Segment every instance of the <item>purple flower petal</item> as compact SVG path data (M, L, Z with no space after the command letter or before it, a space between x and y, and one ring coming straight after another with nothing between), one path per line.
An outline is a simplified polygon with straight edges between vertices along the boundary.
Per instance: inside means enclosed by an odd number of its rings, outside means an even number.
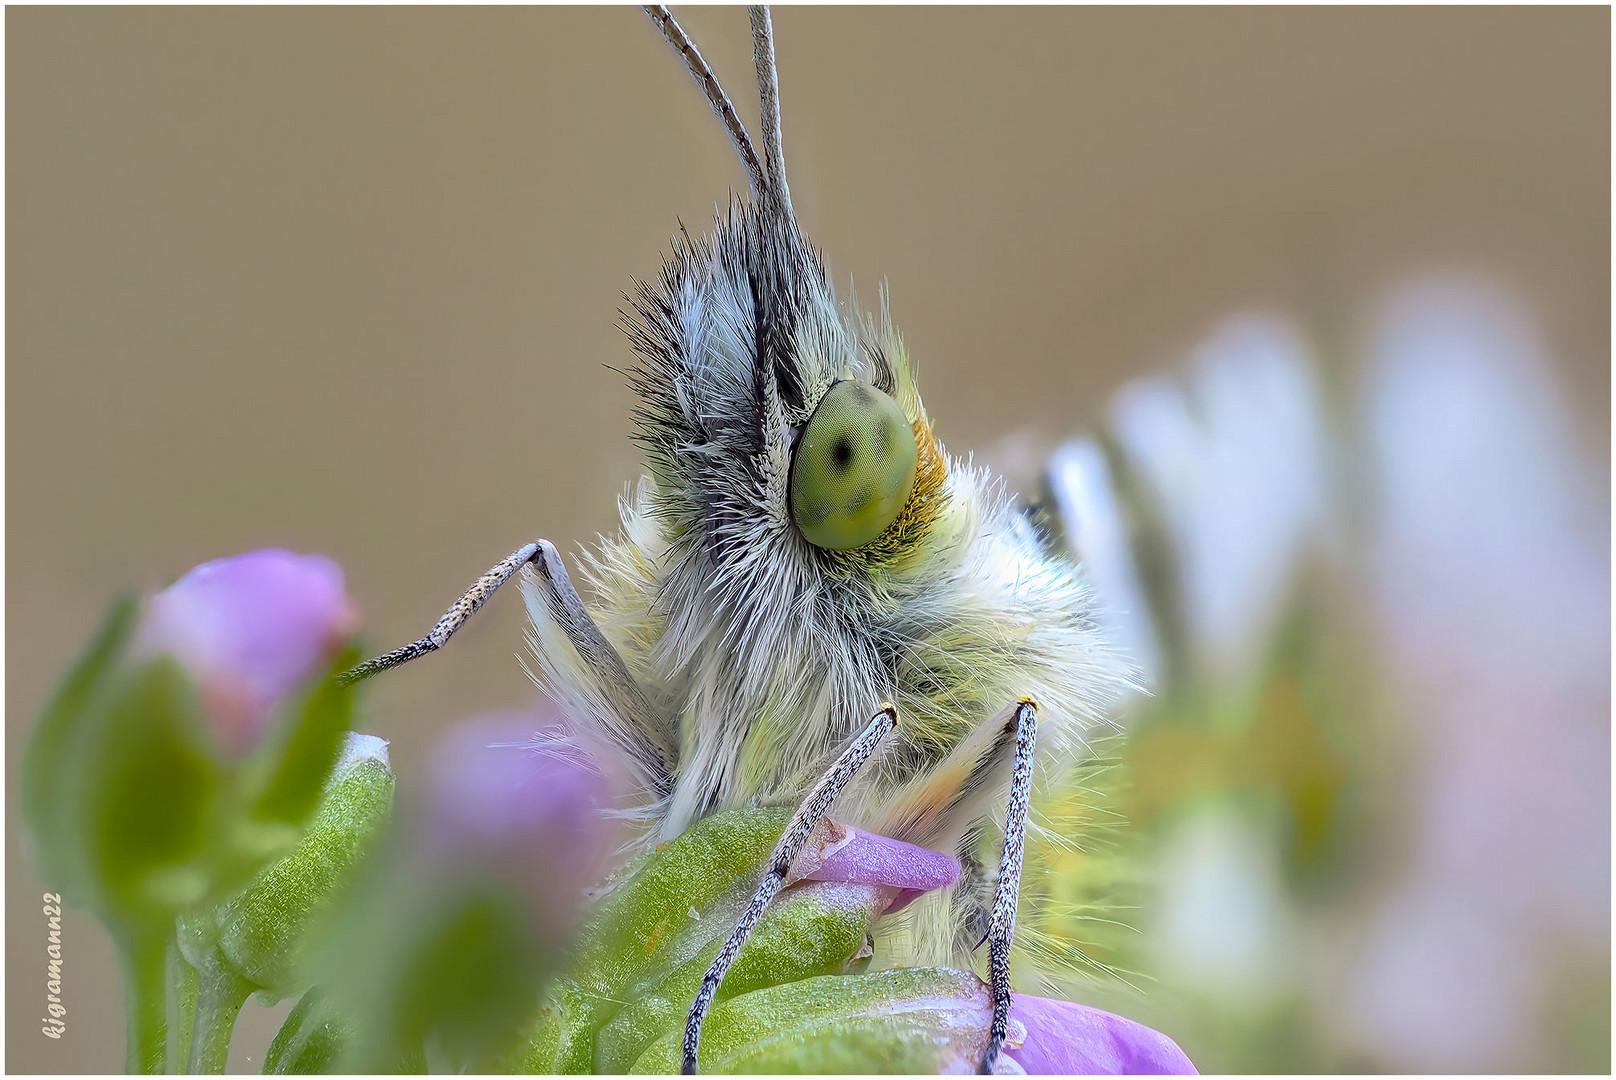
M358 623L357 611L345 591L342 569L333 560L276 549L265 549L198 565L149 601L137 640L141 654L172 653L197 680L207 716L223 746L234 754L248 751L261 736L275 708L329 665Z
M950 856L911 844L842 825L848 834L846 839L831 849L819 866L803 876L804 880L873 884L898 889L897 896L887 908L887 913L899 910L927 891L949 887L959 880L962 870L957 860Z
M1196 1069L1179 1047L1166 1036L1143 1025L1103 1011L1060 1000L1014 994L1010 1018L1020 1022L1026 1029L1026 1038L1019 1047L1006 1046L1005 1053L1030 1074L1196 1074Z
M585 889L597 882L613 846L613 828L603 812L610 804L610 786L585 752L572 743L540 733L551 718L535 711L491 715L459 725L438 741L425 782L425 814L420 826L426 856L458 867L457 873L495 874L528 891L548 927L559 933L574 914Z

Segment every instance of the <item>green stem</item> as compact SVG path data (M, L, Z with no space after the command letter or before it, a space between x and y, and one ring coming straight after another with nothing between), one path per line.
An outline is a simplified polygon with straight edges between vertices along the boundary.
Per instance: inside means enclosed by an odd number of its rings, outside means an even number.
M125 1072L129 1074L161 1074L165 1072L167 1059L166 986L166 937L151 932L131 931L120 940L126 987L126 1009L127 1031Z
M173 1021L170 1042L172 1049L171 1058L176 1064L176 1071L180 1071L187 1057L193 1031L198 999L198 974L181 953L177 942L171 940L168 947L167 962Z
M219 1075L225 1073L234 1023L254 986L233 970L215 947L208 955L198 971L199 985L195 1022L187 1071L193 1074Z

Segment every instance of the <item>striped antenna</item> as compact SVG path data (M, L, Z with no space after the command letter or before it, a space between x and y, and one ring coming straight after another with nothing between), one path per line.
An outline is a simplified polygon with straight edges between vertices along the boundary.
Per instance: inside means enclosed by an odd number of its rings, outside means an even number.
M689 72L706 96L714 111L724 125L748 174L754 196L761 200L770 187L748 133L711 69L702 57L691 39L677 23L665 5L647 5L643 8L668 42L683 59ZM775 147L778 153L778 129L776 125ZM772 45L770 45L770 65L772 73Z
M770 189L777 198L788 219L794 217L786 176L783 155L778 82L770 8L765 5L755 5L748 8L753 38L754 55L761 106L764 155Z

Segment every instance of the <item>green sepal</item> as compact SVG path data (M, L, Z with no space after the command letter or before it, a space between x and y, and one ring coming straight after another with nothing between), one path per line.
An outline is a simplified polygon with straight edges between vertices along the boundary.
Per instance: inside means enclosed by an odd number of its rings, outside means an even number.
M223 763L212 753L193 685L175 660L161 656L130 672L109 689L104 709L90 708L71 751L76 761L63 764L63 799L73 822L67 843L81 845L92 897L104 913L121 924L166 928L177 910L204 900L217 883L210 833L215 823L214 805L227 774Z
M356 664L359 652L351 647L343 651L326 675L287 709L288 715L275 727L245 765L250 790L255 792L249 815L257 820L301 826L320 802L329 776L339 757L345 735L353 723L353 687L338 682L337 675Z
M238 893L264 869L288 855L300 842L335 767L353 717L352 689L338 685L334 676L358 656L350 648L321 680L284 706L258 746L243 763L230 762L231 783L215 815L216 829L213 854L214 882L206 902L218 903Z
M498 880L437 878L403 862L396 847L385 865L365 874L360 887L344 891L340 909L321 933L320 974L333 1001L354 1016L356 1036L341 1064L344 1072L383 1072L429 1040L440 1049L454 1071L486 1072L503 1068L549 982L557 960L556 943L546 938L527 899Z
M763 866L791 816L791 809L761 808L739 810L706 818L656 850L651 857L635 867L631 877L603 899L586 926L572 976L587 990L620 998L651 990L668 976L672 969L720 932L720 909L732 908L735 915L758 883Z
M432 1034L458 1071L487 1071L493 1063L504 1058L551 972L550 948L532 934L533 915L525 901L504 890L489 889L456 895L422 948L416 949L396 988L398 1014L403 1022L401 1034L412 1041Z
M716 1004L704 1023L698 1062L703 1073L928 1073L973 1071L985 1041L992 1006L985 985L975 975L944 968L910 968L847 976L824 976L756 990ZM632 1066L632 1073L679 1072L683 1030L673 1030L651 1045Z
M738 810L706 818L626 869L586 922L569 971L546 1001L527 1043L514 1058L518 1072L581 1073L593 1071L595 1036L625 1003L647 998L682 964L731 926L745 898L757 886L760 870L791 816L790 809L764 808Z
M313 819L291 852L262 870L242 893L210 910L189 912L177 921L179 942L193 964L210 949L216 949L225 962L251 984L262 999L271 1002L302 991L310 984L302 954L307 929L316 912L331 901L349 878L350 873L369 852L376 835L390 817L395 776L386 762L370 755L341 766L330 779Z
M71 815L65 793L77 746L83 742L82 732L102 703L128 645L140 607L133 594L117 599L90 645L60 685L26 743L19 772L19 806L31 839L37 870L53 891L77 897L88 891L84 868L77 856L82 854L71 835Z

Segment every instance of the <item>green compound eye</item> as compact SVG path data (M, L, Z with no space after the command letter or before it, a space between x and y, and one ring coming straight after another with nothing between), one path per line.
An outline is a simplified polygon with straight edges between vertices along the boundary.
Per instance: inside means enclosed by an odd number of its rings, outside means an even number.
M844 380L833 384L810 416L792 460L790 491L792 516L804 538L818 547L840 551L859 548L878 537L898 516L910 498L917 471L917 450L910 423L894 400L884 392L854 381Z

